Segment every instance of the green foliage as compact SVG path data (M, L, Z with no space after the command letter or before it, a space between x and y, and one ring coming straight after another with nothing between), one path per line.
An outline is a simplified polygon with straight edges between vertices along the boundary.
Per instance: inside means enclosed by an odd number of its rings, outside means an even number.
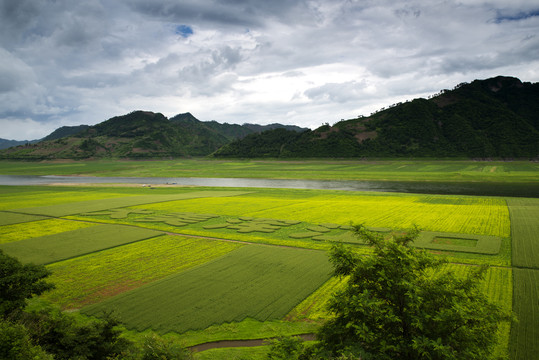
M0 320L0 359L7 360L51 360L55 359L52 355L48 354L39 346L32 343L27 329L21 325L8 322L4 320Z
M53 308L47 308L37 311L27 312L21 321L27 327L31 337L43 349L59 360L80 359L105 359L116 356L128 351L132 344L121 337L121 332L118 328L119 322L109 313L104 314L103 320L94 320L83 323L78 323L74 317Z
M418 233L417 228L402 236L385 239L358 226L356 230L358 235L363 237L374 246L374 256L362 258L340 245L335 245L330 255L337 274L350 276L347 288L337 293L331 302L330 310L335 316L323 325L319 333L320 347L335 355L350 352L360 355L369 354L377 359L487 359L496 341L498 322L510 319L499 307L490 303L481 292L478 285L486 269L479 268L464 279L455 277L452 273L440 271L443 261L435 258L425 252L409 247Z
M44 280L50 273L44 266L29 264L24 265L14 258L5 254L0 249L0 316L4 318L10 316L13 312L22 310L26 305L26 300L35 295L39 295L48 290L52 289L54 286Z
M539 152L539 126L537 120L539 112L539 84L522 84L519 79L498 77L463 85L451 91L446 91L431 99L417 99L392 106L366 118L362 117L340 122L333 126L325 125L313 131L307 131L298 136L279 139L275 134L265 133L256 137L239 140L218 150L213 156L242 157L329 157L344 158L365 156L384 157L414 156L419 157L536 157ZM264 150L258 151L259 144L263 144Z
M272 360L297 360L300 353L303 347L303 340L298 337L291 336L293 337L282 337L271 341L270 349L267 354L267 359Z
M282 150L286 145L288 143L295 141L300 135L295 131L283 129L266 130L259 134L251 134L240 140L236 140L224 146L211 155L215 157L261 157L259 158L268 157L274 158L282 156Z
M184 347L171 341L168 341L156 335L147 336L142 346L142 353L141 360L187 360L192 358L190 351Z

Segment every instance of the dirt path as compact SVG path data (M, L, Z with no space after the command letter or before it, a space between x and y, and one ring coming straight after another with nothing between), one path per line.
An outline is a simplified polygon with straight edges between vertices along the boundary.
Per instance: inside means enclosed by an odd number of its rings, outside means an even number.
M240 340L224 340L212 342L205 343L193 346L188 348L194 352L199 352L211 349L219 348L236 347L256 347L266 345L275 338L270 338L268 339L262 339ZM296 335L305 341L310 341L315 340L315 334L303 334L299 335Z

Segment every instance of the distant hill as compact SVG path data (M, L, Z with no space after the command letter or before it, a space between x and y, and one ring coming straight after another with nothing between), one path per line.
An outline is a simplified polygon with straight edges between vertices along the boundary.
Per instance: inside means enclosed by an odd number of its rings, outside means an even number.
M16 140L12 140L4 139L0 138L0 149L5 149L11 147L25 144L31 142L27 140L20 141Z
M407 156L411 157L534 158L539 157L539 83L523 83L516 77L499 77L459 84L452 90L444 90L428 99L421 98L391 106L368 116L342 121L332 126L325 125L315 130L299 133L275 130L249 135L224 146L214 153L214 157L394 157Z
M26 142L18 146L0 151L0 158L9 159L28 159L28 160L65 158L76 159L109 157L116 158L148 158L198 156L206 156L231 141L253 133L258 130L242 125L220 124L214 121L208 122L202 122L189 113L179 114L169 120L160 113L141 111L135 111L129 114L112 118L93 126L84 125L59 128L39 142L34 144ZM285 127L284 125L274 124L270 127ZM301 129L294 126L288 128ZM267 127L261 126L262 131Z

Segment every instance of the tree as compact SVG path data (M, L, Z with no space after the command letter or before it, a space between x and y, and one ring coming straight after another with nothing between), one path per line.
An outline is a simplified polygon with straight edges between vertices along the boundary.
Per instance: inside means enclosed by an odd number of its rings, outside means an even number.
M16 259L5 254L0 249L0 317L6 318L15 311L23 309L26 304L26 300L35 295L39 295L44 292L54 287L54 285L43 280L51 273L42 265L27 264L23 265Z
M13 324L7 321L0 319L0 359L9 360L54 360L53 356L42 350L41 347L32 344L31 340L26 328L24 326L17 324Z
M487 268L470 269L470 274L465 278L458 278L443 269L444 261L434 257L425 251L412 248L410 244L420 231L416 228L404 235L385 239L380 235L369 232L362 226L355 226L356 234L374 246L374 256L361 257L341 244L333 246L330 256L337 275L349 277L347 287L335 295L330 303L330 310L334 317L323 325L319 332L319 347L329 352L333 356L344 354L357 354L363 359L487 359L496 341L497 328L500 321L509 320L509 314L505 314L500 308L488 302L478 286Z

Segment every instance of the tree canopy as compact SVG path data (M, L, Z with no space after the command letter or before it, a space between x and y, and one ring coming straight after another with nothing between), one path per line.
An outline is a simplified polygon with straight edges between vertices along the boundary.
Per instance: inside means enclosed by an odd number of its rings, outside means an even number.
M378 234L367 231L363 226L355 226L356 234L364 239L374 247L374 256L360 256L341 244L335 245L329 254L337 275L349 277L347 287L333 296L329 309L334 316L324 324L318 335L320 342L318 347L333 356L352 355L359 356L363 359L487 359L497 341L497 329L500 321L509 320L509 315L488 300L480 290L479 285L487 267L470 267L469 275L464 278L458 277L443 268L444 261L426 252L409 246L419 232L417 228L406 234L387 239Z
M0 249L0 316L5 318L15 311L23 309L26 305L26 300L35 295L39 295L44 292L54 287L54 285L45 281L45 279L50 273L44 266L31 264L22 264L16 259L5 254Z

